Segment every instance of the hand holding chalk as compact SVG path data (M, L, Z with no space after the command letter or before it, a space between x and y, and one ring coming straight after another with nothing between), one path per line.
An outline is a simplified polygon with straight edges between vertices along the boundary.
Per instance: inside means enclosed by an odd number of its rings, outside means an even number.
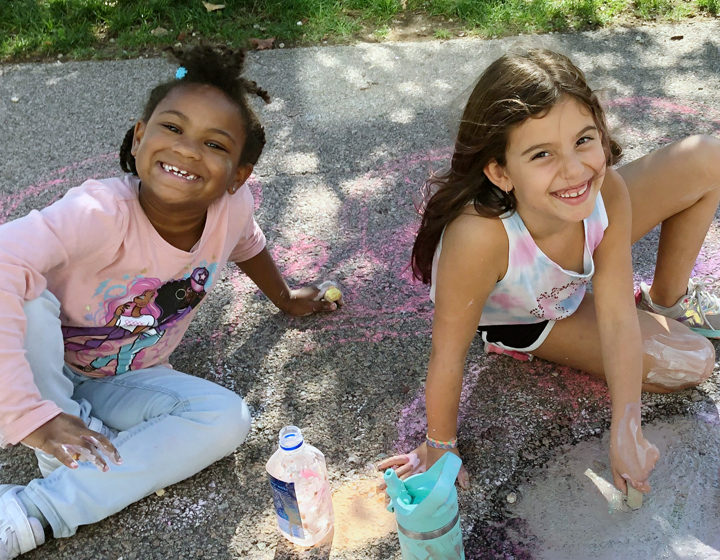
M325 311L333 311L344 305L342 294L335 283L331 281L325 281L317 287L312 286L308 286L295 290L291 290L290 294L285 303L281 308L289 314L297 316L305 316L313 313Z
M324 294L323 299L329 302L336 302L340 300L342 296L342 294L339 289L332 285Z
M640 411L640 402L627 404L622 416L618 421L614 420L611 426L610 449L610 455L614 484L620 490L628 494L629 502L637 503L636 495L632 500L627 490L631 487L642 493L648 493L651 489L648 478L659 457L658 448L643 437L640 425L641 418Z
M342 293L337 286L335 282L331 281L325 281L318 286L318 293L315 299L319 301L320 300L324 300L331 303L341 301L342 297Z

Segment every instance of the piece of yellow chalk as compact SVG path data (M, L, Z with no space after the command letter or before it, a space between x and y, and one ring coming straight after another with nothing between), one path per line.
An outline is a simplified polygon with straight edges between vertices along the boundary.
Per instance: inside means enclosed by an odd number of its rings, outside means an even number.
M326 301L331 302L337 302L342 296L342 292L337 288L333 286L327 289L323 297Z
M643 502L643 493L628 484L627 489L628 489L627 498L627 504L631 509L636 510L642 506Z

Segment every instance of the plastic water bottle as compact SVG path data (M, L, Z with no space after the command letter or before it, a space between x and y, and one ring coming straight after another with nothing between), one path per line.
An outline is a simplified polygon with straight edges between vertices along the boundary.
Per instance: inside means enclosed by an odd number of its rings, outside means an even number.
M333 505L324 456L318 449L304 442L301 430L293 425L281 429L279 436L279 448L268 461L266 467L269 477L280 532L291 542L300 546L311 547L321 541L333 527L334 521Z
M464 554L455 481L462 463L458 456L448 452L426 472L409 477L405 481L401 481L393 469L388 469L384 475L388 494L391 500L388 510L395 513L398 526L398 534L403 560L464 560Z

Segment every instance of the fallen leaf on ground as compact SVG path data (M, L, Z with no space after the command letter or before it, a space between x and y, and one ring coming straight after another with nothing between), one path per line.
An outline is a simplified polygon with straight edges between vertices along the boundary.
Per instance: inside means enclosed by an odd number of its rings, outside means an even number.
M250 43L255 46L256 50L265 50L272 49L276 37L272 37L268 39L261 39L251 38Z
M207 2L203 2L204 7L205 7L208 12L212 12L224 9L226 5L222 4L215 4Z

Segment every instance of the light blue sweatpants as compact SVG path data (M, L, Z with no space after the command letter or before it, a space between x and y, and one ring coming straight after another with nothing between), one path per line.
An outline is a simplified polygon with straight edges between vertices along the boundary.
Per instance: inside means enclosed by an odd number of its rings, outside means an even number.
M247 406L238 395L212 382L160 366L97 379L73 373L64 363L64 348L59 318L60 306L56 298L47 290L42 296L25 304L27 321L26 348L35 382L44 398L54 401L64 412L81 417L88 426L93 416L120 433L112 440L124 462L119 467L109 462L110 471L103 473L90 463L80 463L77 469L59 466L45 478L35 479L26 486L25 493L45 516L57 538L74 535L78 526L94 523L107 517L161 488L171 485L191 476L231 453L243 442L249 431L251 418ZM47 471L48 460L45 455L44 466Z

